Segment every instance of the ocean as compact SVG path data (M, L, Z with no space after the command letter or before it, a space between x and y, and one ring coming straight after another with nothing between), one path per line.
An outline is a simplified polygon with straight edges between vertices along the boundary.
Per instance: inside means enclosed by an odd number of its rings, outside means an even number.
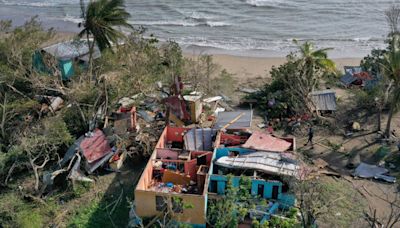
M145 26L147 35L154 34L160 41L173 40L181 44L185 51L197 51L248 56L284 56L295 49L293 39L304 41L308 40L314 42L318 47L335 49L330 54L334 57L360 57L366 55L371 49L385 47L384 41L389 29L386 22L384 12L395 2L387 0L126 0L126 6L131 15L130 23L136 26ZM37 14L45 27L54 27L57 31L72 32L79 31L77 24L81 21L79 0L0 0L0 19L11 19L18 25Z

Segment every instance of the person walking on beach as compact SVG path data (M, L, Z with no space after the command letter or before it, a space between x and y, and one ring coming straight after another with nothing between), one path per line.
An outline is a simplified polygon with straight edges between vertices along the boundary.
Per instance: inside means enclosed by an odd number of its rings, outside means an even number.
M310 126L308 130L308 140L306 144L305 145L305 146L309 144L310 142L311 144L312 149L313 147L313 138L314 132L312 127Z

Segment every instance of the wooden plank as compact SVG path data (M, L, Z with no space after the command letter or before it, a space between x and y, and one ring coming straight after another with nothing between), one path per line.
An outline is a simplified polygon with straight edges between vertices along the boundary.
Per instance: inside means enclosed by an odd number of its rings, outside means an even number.
M169 116L169 120L173 122L179 127L184 127L185 123L184 125L184 122L183 122L172 113L170 113Z

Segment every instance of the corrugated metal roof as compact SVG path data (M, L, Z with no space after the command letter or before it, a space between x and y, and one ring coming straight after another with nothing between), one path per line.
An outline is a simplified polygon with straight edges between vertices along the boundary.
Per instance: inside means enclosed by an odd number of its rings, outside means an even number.
M213 138L216 134L217 130L215 129L206 128L196 129L192 128L194 129L189 130L184 136L184 141L185 149L191 151L212 151L213 149Z
M88 56L89 50L88 44L86 40L71 40L73 41L69 41L55 44L45 48L43 48L44 51L54 56L55 58L63 60L71 59L76 58L80 58L85 61L86 60L88 60ZM95 45L93 56L94 59L100 57L100 52L99 48Z
M251 110L237 110L239 111L225 112L219 112L215 123L213 128L218 129L222 128L224 126L237 117L241 114L244 113L244 115L240 117L237 121L230 125L227 129L237 129L250 128L252 123L253 111Z
M352 76L354 75L349 74L345 74L345 75L341 77L340 81L346 86L350 85L352 83L358 79Z
M324 90L322 91L316 91L311 93L311 98L317 110L322 111L335 111L336 109L336 95L335 91L331 90Z
M266 173L278 175L282 175L293 176L298 177L298 171L300 167L295 159L291 158L290 154L281 153L265 152L255 152L250 154L234 157L230 157L226 156L222 157L215 161L215 164L221 166L229 168L244 169L252 169L261 171Z
M88 137L84 138L80 144L80 147L82 151L82 153L88 162L89 163L91 163L103 157L112 152L106 137L104 133L100 130L99 129L95 129L95 130L90 137Z
M358 66L344 66L344 69L345 75L341 77L340 81L345 85L347 86L351 84L352 83L358 79L353 75L356 74L363 72L362 67Z

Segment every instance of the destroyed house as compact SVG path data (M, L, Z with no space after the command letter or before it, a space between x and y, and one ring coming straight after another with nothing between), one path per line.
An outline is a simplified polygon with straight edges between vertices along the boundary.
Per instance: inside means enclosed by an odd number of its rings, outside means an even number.
M172 217L175 221L192 225L194 227L206 227L207 196L209 167L210 167L213 154L214 145L219 145L214 142L217 132L212 129L197 129L174 127L167 126L162 133L137 185L135 192L135 201L137 214L142 217L150 217L162 215L167 211L172 214ZM184 205L190 205L186 208Z
M35 70L40 72L52 74L54 73L53 64L54 64L58 71L59 70L63 80L66 80L70 78L74 75L76 71L75 67L78 66L82 67L86 67L89 61L89 49L87 40L72 40L69 41L58 43L41 49L35 52L33 56L33 65ZM101 54L99 49L96 44L91 58L95 59L99 58Z
M227 141L221 140L221 146L215 150L210 168L210 178L208 188L208 195L209 199L217 199L219 196L224 195L227 187L228 175L232 176L232 183L233 187L239 187L241 176L247 176L251 178L251 189L249 189L251 195L260 197L271 202L267 208L263 208L267 216L262 219L269 219L269 215L277 213L280 210L286 210L295 205L295 197L288 193L288 186L283 180L285 176L297 178L299 175L300 166L293 152L296 149L295 138L280 138L260 132L254 132L244 144L232 146L230 144L222 145Z
M381 75L374 73L376 74L366 71L364 71L362 67L358 66L344 66L344 70L345 74L341 77L340 81L342 82L344 86L348 87L353 85L358 86L364 87L367 89L371 89L377 85L381 79Z

